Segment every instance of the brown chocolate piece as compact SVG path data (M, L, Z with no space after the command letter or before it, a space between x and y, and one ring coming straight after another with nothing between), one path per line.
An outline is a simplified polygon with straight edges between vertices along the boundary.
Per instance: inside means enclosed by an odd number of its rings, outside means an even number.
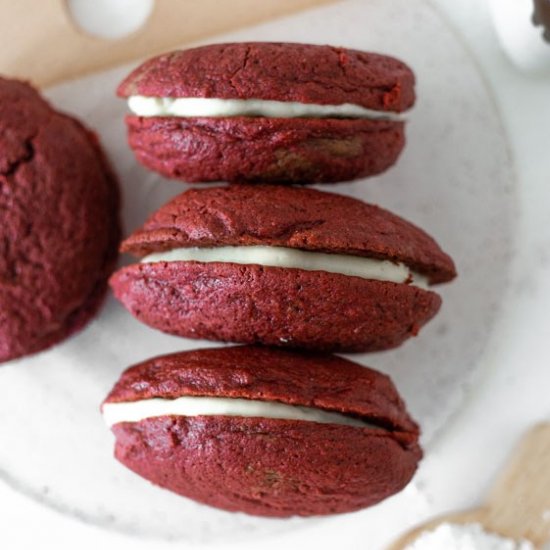
M543 36L546 41L550 43L550 0L534 0L533 23L538 26L543 26Z

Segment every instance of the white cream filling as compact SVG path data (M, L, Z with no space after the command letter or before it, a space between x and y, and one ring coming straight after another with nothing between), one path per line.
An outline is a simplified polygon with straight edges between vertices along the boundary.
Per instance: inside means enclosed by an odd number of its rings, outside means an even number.
M173 399L154 398L131 402L107 403L103 405L103 418L109 427L121 422L138 422L145 419L162 416L228 416L296 420L300 420L327 424L338 424L364 428L367 427L381 429L364 421L341 414L310 407L291 405L275 402L234 398L187 396Z
M145 117L161 117L165 116L186 117L219 117L258 116L272 118L361 118L379 120L402 121L406 118L399 113L369 109L355 104L347 103L336 105L325 105L294 102L254 99L227 99L186 97L170 98L135 96L129 96L127 105L134 114Z
M426 289L428 285L428 278L411 271L406 265L385 260L381 260L356 256L315 252L283 247L265 246L224 246L212 248L178 248L163 252L150 254L142 259L142 263L183 261L214 262L245 264L254 264L272 267L293 268L311 271L321 271L359 277L367 279L399 283L409 282L413 285Z

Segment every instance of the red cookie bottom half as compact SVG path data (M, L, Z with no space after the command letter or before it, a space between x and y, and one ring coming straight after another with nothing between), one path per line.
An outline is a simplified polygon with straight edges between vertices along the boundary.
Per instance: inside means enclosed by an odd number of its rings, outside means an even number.
M112 428L116 438L115 456L124 465L155 484L197 501L231 511L240 511L256 515L283 517L293 515L306 516L348 512L372 505L401 490L412 478L422 454L413 435L382 430L298 421L254 418L164 416L133 423L118 423Z
M147 167L167 177L192 182L225 181L255 181L285 183L305 183L345 181L381 173L394 164L404 146L404 122L349 119L280 119L256 117L212 118L144 117L128 116L126 120L129 143L139 161Z
M327 272L226 263L174 262L159 262L132 265L121 269L112 276L110 282L116 296L131 313L142 322L165 332L191 338L292 347L324 351L359 352L388 349L399 345L410 336L416 335L421 327L437 313L442 302L438 294L411 285L377 281Z

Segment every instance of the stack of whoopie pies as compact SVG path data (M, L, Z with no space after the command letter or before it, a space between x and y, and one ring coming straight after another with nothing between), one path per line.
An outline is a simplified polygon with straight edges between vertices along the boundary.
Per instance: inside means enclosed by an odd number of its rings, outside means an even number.
M140 260L119 270L110 279L116 297L137 318L152 327L187 338L202 338L248 345L183 352L150 359L125 371L101 407L116 437L116 457L129 468L158 485L201 502L229 510L272 516L327 514L350 511L373 504L402 489L411 478L421 457L418 427L408 414L396 389L388 376L327 353L381 350L399 346L437 313L442 299L430 287L456 277L454 263L424 231L388 211L353 198L289 184L344 181L381 173L395 162L404 145L404 114L414 103L414 74L404 63L387 56L327 46L275 43L215 44L163 55L141 65L124 80L118 91L134 113L127 118L130 145L141 163L165 176L192 182L228 181L230 185L187 190L162 207L120 247Z

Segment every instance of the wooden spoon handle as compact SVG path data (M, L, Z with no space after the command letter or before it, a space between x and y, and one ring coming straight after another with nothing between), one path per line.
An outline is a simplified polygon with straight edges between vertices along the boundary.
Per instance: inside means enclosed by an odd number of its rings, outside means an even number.
M129 60L147 56L180 46L186 43L295 12L335 1L331 0L235 0L226 3L215 0L156 0L153 12L143 28L123 38L116 40L103 39L91 36L80 30L72 20L64 0L16 0L0 0L0 34L2 41L0 52L0 73L21 78L30 79L36 84L44 86L122 63Z
M550 423L543 423L536 426L525 435L511 461L498 480L490 494L485 509L485 525L496 532L502 532L517 539L527 538L539 546L550 541Z

